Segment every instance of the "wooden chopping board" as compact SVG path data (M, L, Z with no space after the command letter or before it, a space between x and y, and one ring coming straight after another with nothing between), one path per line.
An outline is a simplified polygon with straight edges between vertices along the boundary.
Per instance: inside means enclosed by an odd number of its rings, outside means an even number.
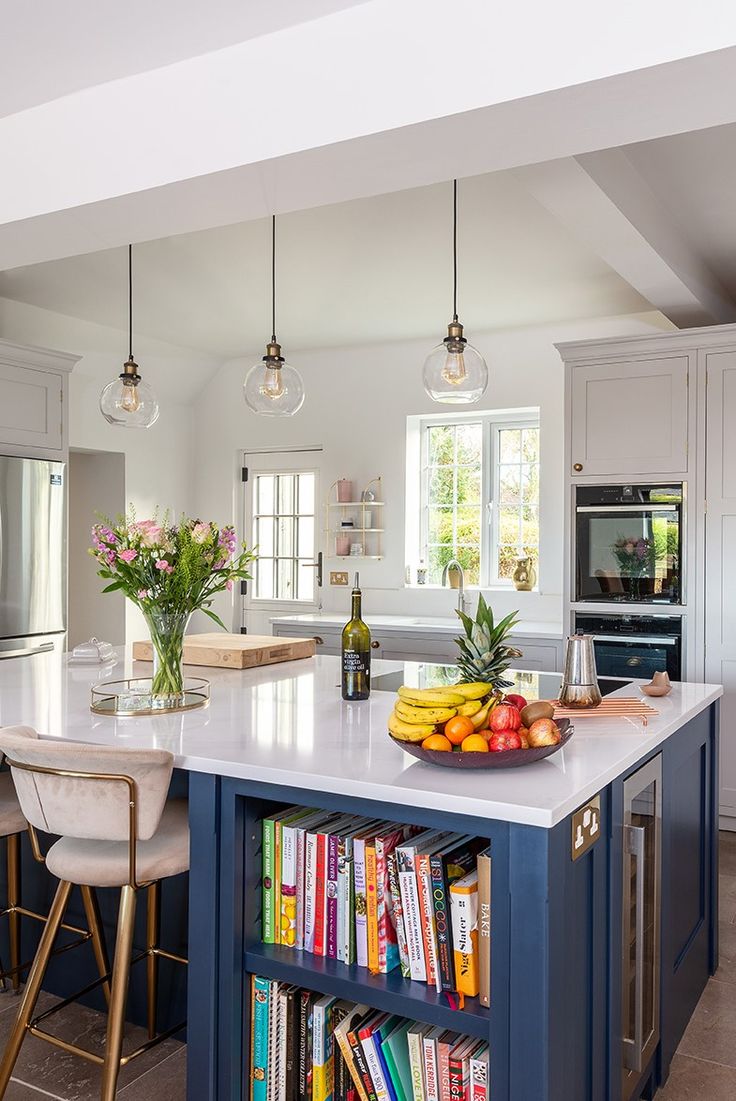
M271 636L244 635L217 632L202 634L186 635L183 651L183 664L240 669L244 669L311 657L315 655L316 645L314 638L278 638ZM153 648L150 641L133 643L133 656L134 660L153 661Z

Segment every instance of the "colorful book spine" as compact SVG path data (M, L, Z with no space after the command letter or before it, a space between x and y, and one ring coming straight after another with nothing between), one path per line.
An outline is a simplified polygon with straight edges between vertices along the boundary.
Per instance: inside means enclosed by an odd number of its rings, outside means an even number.
M379 966L379 941L377 903L377 862L375 840L366 844L365 853L366 907L367 941L367 967L374 974L378 972Z
M458 1056L454 1050L450 1055L449 1066L449 1081L450 1101L465 1101L463 1091L463 1070L462 1061Z
M450 1052L457 1043L460 1037L455 1033L447 1030L438 1040L437 1048L438 1052L438 1088L440 1101L449 1101L450 1097L449 1068Z
M312 1101L328 1101L332 1098L334 1077L333 1042L331 1023L331 1011L336 999L326 995L315 1002L313 1012L312 1051L313 1074L312 1081Z
M306 833L305 828L297 827L296 832L296 927L295 946L298 951L304 951L304 913L305 881Z
M338 857L338 930L337 959L344 963L349 964L355 963L354 904L353 871L354 867L352 858L346 853Z
M304 927L304 950L314 954L316 922L316 891L318 848L318 834L310 832L306 835L305 846Z
M423 1037L423 1058L424 1080L426 1101L439 1101L438 1055L437 1050L437 1042L442 1030L436 1027Z
M356 961L359 966L368 967L367 910L366 877L365 855L366 843L366 837L356 837L354 844L354 882Z
M383 1068L380 1061L376 1044L376 1033L379 1029L376 1026L362 1030L359 1034L361 1046L363 1050L368 1071L372 1081L377 1101L390 1101L390 1095Z
M348 1036L353 1055L354 1062L363 1083L365 1093L368 1101L377 1101L377 1097L372 1078L369 1072L361 1042L359 1031L351 1031Z
M338 933L338 869L339 837L337 833L327 835L327 855L326 860L325 917L326 933L325 954L328 958L337 959Z
M397 858L395 850L387 854L387 866L390 908L391 916L396 935L400 966L403 977L411 978L408 949L399 882Z
M404 827L376 837L376 903L378 942L378 971L385 974L395 969L400 964L397 932L392 911L388 859L394 853L396 848L405 838L407 831Z
M276 1094L277 1101L286 1101L286 1076L287 1054L287 987L281 987L278 992L276 1026L276 1042L278 1049L278 1074Z
M436 981L437 951L431 874L429 854L421 853L417 855L415 865L419 899L421 929L426 965L426 982L432 986Z
M410 1065L413 1101L427 1101L426 1097L424 1079L423 1037L428 1030L428 1026L421 1024L415 1024L408 1030L407 1039Z
M275 867L274 863L275 841L274 835L275 824L273 819L264 819L262 823L262 941L269 944L275 943L275 931L276 927L274 903L274 883Z
M296 948L297 904L297 868L296 827L284 824L281 830L281 857L279 938L282 945L292 948Z
M270 981L255 975L252 979L251 1017L252 1038L251 1051L251 1101L267 1101L267 1081L269 1068L268 1033L270 993Z
M313 953L318 956L324 956L326 951L326 861L327 837L325 833L321 832L317 834L316 866L314 891L315 895L314 940Z
M268 1071L266 1083L267 1087L266 1093L267 1101L277 1101L278 1093L279 1059L278 1033L279 993L279 983L275 980L270 980L268 1024Z
M418 888L414 865L416 850L412 844L396 848L399 872L399 884L406 931L409 958L410 976L414 980L426 982L427 975Z
M470 1085L468 1101L488 1101L489 1048L487 1044L483 1048L470 1059Z
M481 1005L489 1007L491 1003L491 993L490 989L491 977L491 858L490 849L487 849L478 856L478 954L479 976L479 1000Z
M434 923L437 951L436 986L439 991L455 991L455 983L450 906L450 900L447 896L447 892L442 857L435 854L430 859L430 869L434 915Z
M388 1095L388 1101L400 1101L390 1071L387 1058L387 1053L383 1045L400 1020L397 1016L392 1016L373 1032L371 1039L374 1047Z
M298 1059L298 1091L299 1101L309 1101L311 1094L311 1029L312 1007L315 996L311 991L302 990L300 995L299 1016Z
M454 960L457 990L466 995L474 997L479 995L478 938L477 920L478 916L478 874L477 869L451 884L450 891L451 895Z
M358 1005L353 1008L336 1028L334 1034L334 1038L337 1043L354 1087L354 1093L358 1095L359 1101L368 1101L368 1099L362 1079L354 1060L352 1047L349 1038L353 1026L368 1012L368 1007L364 1005Z

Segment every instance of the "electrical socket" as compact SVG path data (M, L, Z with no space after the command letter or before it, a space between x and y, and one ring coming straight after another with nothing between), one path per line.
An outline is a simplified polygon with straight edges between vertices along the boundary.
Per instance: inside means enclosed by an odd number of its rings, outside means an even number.
M348 571L330 571L330 584L334 586L348 586Z

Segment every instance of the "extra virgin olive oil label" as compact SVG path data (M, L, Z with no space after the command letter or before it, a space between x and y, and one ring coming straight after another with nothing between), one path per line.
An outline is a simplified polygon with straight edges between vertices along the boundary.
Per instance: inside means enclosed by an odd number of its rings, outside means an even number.
M366 653L361 651L347 649L343 651L343 668L345 672L354 673L362 673L369 677L370 675L370 652Z

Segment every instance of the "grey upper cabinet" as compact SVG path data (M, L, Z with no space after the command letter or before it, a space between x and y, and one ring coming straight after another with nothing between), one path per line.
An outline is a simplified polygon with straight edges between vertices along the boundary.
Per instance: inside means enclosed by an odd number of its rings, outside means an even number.
M684 473L688 470L688 382L691 363L689 354L673 354L659 357L591 363L574 363L570 365L569 385L570 415L570 474L573 478L592 476L606 478L641 474L652 475Z
M68 448L67 429L67 396L68 376L78 357L50 351L16 345L5 341L0 341L0 453L18 456L59 459L64 458Z

